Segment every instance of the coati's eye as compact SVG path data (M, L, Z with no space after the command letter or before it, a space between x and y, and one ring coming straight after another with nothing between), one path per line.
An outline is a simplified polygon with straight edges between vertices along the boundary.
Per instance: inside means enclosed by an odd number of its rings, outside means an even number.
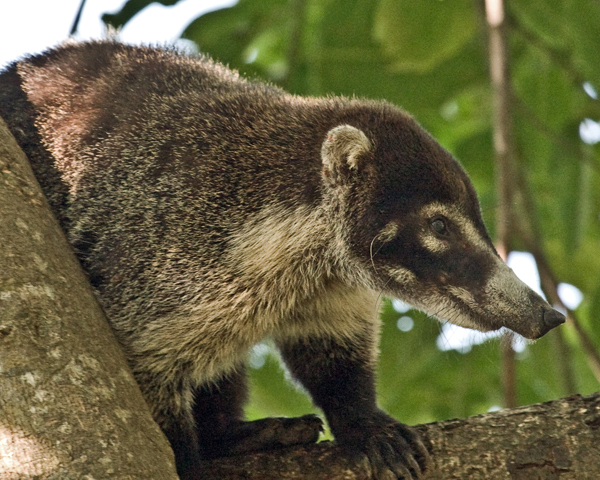
M437 234L440 235L445 235L449 234L447 229L446 224L443 219L437 218L433 220L432 220L430 224L431 229Z

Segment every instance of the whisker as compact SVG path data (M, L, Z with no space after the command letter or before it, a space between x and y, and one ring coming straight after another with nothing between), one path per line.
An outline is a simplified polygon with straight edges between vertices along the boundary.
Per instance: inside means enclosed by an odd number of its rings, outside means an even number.
M377 272L377 269L375 265L374 260L373 245L378 235L376 235L372 240L370 244L370 259L374 270ZM377 252L379 250L378 248ZM375 254L377 253L376 251Z

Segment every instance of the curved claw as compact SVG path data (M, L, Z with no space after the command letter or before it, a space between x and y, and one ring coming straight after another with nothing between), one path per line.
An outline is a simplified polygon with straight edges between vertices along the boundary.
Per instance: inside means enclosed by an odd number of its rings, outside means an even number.
M398 479L405 480L418 480L422 478L430 462L430 455L419 435L409 427L381 412L368 420L365 425L357 426L350 435L343 436L338 441L364 453L370 461L374 478L378 480Z

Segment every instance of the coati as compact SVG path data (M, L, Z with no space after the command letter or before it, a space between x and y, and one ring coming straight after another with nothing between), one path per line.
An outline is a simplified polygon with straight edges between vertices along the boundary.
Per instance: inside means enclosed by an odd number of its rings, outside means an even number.
M367 455L377 478L420 479L428 464L428 453L417 434L376 407L374 379L379 327L378 306L381 295L397 297L441 319L486 332L504 326L534 340L565 319L518 279L498 256L484 226L475 192L461 165L405 112L387 102L340 98L308 98L291 95L274 86L246 79L209 58L189 56L167 49L128 46L112 41L67 44L12 64L0 76L0 112L27 155L41 185L92 283L154 416L172 444L181 479L203 478L200 460L287 444L286 431L302 429L306 441L316 441L321 423L312 417L244 422L242 409L246 391L244 364L249 348L266 338L272 338L293 377L301 383L324 413L337 442Z

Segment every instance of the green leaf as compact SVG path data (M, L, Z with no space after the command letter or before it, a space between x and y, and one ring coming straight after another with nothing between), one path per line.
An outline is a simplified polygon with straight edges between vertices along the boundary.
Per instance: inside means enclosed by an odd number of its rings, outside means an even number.
M181 37L194 41L202 52L207 52L213 57L250 76L258 75L267 80L282 81L287 77L289 66L287 56L291 32L295 19L289 15L289 2L285 0L241 0L235 6L207 13L190 23L183 33Z
M138 13L152 3L159 3L166 6L171 6L176 4L180 0L128 0L121 9L120 11L114 14L107 14L102 15L102 21L107 25L109 25L115 28L120 28L133 18Z
M600 75L600 66L597 60L600 49L600 40L598 36L598 30L600 23L600 3L594 0L579 0L575 2L568 0L558 0L550 3L543 0L521 0L509 3L511 12L515 19L517 28L528 37L531 42L545 48L551 53L555 60L569 70L573 80L580 84L584 81L598 79Z
M568 30L568 37L572 42L571 46L572 48L571 53L573 57L573 63L582 74L586 80L600 81L600 62L598 62L598 57L600 50L600 38L598 34L600 27L600 2L593 0L579 0L576 2L570 1L566 1L566 10L570 21L565 23Z
M392 62L392 67L398 71L412 71L421 73L431 69L437 64L453 56L472 38L476 30L476 22L472 2L465 0L424 0L417 2L406 0L380 0L374 24L374 36L381 44Z

